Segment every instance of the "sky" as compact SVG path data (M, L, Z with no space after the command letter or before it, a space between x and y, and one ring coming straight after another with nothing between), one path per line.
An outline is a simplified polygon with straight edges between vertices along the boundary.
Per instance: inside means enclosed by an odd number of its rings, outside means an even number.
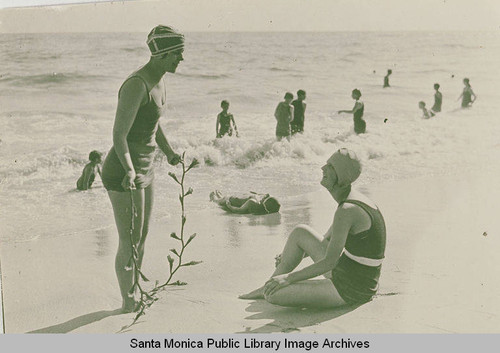
M65 0L0 0L0 33L79 32L146 32L159 23L171 25L183 31L386 31L409 30L487 30L500 31L500 0L494 0L140 0L115 1Z

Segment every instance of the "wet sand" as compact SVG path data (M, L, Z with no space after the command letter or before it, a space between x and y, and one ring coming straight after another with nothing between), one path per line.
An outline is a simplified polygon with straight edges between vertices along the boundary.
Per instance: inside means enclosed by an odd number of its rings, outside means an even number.
M434 178L430 177L400 181L390 181L360 189L373 197L385 216L388 232L386 256L382 271L379 295L371 302L357 308L348 307L331 310L306 310L278 307L261 300L247 301L238 299L238 295L262 285L274 269L274 256L281 251L288 233L296 224L307 223L324 233L331 222L336 205L325 190L293 198L282 207L281 214L262 216L229 215L207 201L207 210L191 215L188 208L187 233L197 232L198 236L186 250L186 260L203 260L202 264L181 269L175 279L187 282L187 286L169 288L129 332L146 333L263 333L280 332L335 333L498 333L500 325L500 268L494 264L500 243L500 224L496 204L500 197L500 183L494 175L465 175ZM38 332L43 333L113 333L131 322L134 314L119 314L120 298L114 271L114 255L118 240L113 227L68 236L18 243L2 244L1 252L6 333ZM144 271L152 279L166 279L168 269L166 252L176 244L168 235L179 228L177 220L164 219L153 223L147 245Z

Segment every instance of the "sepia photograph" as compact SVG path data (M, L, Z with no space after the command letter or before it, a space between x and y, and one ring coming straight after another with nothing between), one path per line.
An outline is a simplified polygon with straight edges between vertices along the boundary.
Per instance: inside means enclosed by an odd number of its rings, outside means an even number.
M309 0L130 0L126 1L0 0L0 243L1 333L161 334L313 334L500 334L500 266L494 265L500 248L500 119L496 106L500 101L500 4L495 0Z

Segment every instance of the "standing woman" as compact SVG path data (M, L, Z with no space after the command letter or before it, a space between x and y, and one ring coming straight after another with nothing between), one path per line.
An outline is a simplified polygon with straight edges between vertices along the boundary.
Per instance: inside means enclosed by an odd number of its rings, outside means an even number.
M264 286L239 298L246 299L255 299L264 298L272 304L294 307L326 308L342 306L347 304L357 305L370 301L377 291L379 278L386 245L386 231L384 219L378 207L365 195L354 189L351 185L361 173L361 164L354 153L344 148L334 153L322 168L323 174L321 185L327 189L338 205L334 215L332 224L324 236L308 226L299 224L290 234L281 255L277 259L276 269ZM304 257L310 256L314 263L299 270L295 270ZM319 275L324 275L326 279L312 280Z
M137 301L129 292L132 287L136 269L128 265L132 254L132 240L138 247L139 254L138 261L139 268L142 263L153 203L153 162L157 145L167 157L169 164L176 165L181 157L172 150L159 123L160 116L164 115L167 100L164 78L165 73L175 73L178 64L183 60L184 36L170 27L159 25L149 33L147 43L151 53L149 62L130 75L121 86L118 95L118 102L113 131L113 146L109 152L102 168L102 180L110 198L119 235L119 243L115 261L115 267L122 298L122 311L127 312L134 311ZM135 207L135 215L131 215Z
M338 113L348 113L353 114L354 126L354 130L356 134L366 133L366 123L363 119L364 109L364 103L358 99L362 98L361 97L361 91L355 88L352 92L352 98L356 101L354 106L352 110L339 110Z
M467 108L471 106L477 98L471 87L470 83L468 78L463 78L463 82L465 86L462 93L459 97L458 99L462 99L461 107L463 108Z
M280 102L276 107L274 115L276 119L277 123L276 128L276 133L277 141L281 141L284 136L290 142L291 129L291 125L290 124L293 119L294 115L294 111L293 107L291 103L293 99L293 94L287 91L284 97L284 101Z

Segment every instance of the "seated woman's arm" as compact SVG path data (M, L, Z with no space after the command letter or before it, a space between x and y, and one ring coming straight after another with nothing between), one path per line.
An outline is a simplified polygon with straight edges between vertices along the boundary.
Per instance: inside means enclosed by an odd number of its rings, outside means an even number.
M336 211L331 229L331 237L329 241L325 256L323 259L300 270L286 274L274 277L279 282L286 282L289 284L312 278L326 273L333 270L344 248L347 236L355 218L355 210L349 205L343 205Z

